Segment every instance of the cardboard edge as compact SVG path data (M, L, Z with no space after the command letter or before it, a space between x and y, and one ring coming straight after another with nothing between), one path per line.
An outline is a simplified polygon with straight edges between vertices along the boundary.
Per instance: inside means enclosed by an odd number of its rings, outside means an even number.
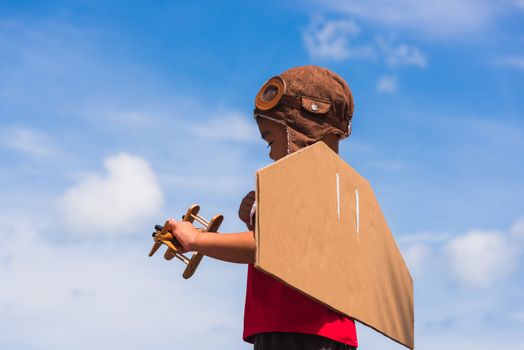
M255 215L255 233L254 231L256 247L255 248L255 262L254 266L257 267L259 263L260 255L260 240L259 231L260 233L259 226L259 217L258 212L260 209L260 205L257 203L260 203L259 198L260 191L259 190L259 186L260 178L259 171L256 172L255 187L255 200L257 204L257 212Z
M278 163L288 159L291 157L294 157L298 155L308 149L312 147L318 147L319 144L322 144L330 150L336 155L338 156L338 154L331 149L325 142L321 141L318 141L313 144L301 149L294 152L280 159L257 170L257 176L258 178L258 173L264 171L268 168Z
M348 317L370 328L386 337L391 340L409 349L414 350L414 344L405 344L393 338L377 329L370 325L350 315L345 314L335 309L319 300L308 294L301 291L285 282L285 281L279 278L278 276L274 275L268 271L264 270L259 264L255 264L255 268L265 274L273 278L287 286L292 289L304 295L322 305L338 313Z

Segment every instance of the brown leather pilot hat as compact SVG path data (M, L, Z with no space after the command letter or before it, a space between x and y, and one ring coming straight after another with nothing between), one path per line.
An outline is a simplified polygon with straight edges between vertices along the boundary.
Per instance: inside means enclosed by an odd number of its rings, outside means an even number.
M268 118L285 125L288 137L288 154L319 141L328 134L336 134L340 139L347 137L351 132L351 123L354 107L353 97L347 84L341 77L328 69L316 66L303 66L292 68L269 80L263 85L256 97L254 114L258 117Z

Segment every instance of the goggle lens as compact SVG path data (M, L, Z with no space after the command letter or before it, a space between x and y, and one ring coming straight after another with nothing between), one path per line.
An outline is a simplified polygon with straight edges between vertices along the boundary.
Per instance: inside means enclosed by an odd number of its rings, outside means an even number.
M269 110L277 106L285 92L285 82L281 77L277 76L272 78L264 84L258 93L256 97L255 104L256 108L263 111Z
M267 102L271 101L277 94L278 92L278 87L275 86L275 85L271 85L266 88L261 97L262 101Z

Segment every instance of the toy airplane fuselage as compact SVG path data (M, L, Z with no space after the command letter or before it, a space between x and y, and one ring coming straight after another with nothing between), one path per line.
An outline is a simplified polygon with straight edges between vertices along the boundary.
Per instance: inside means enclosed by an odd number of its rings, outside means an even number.
M186 279L190 278L194 273L203 257L203 255L199 253L194 253L190 259L180 252L181 246L175 237L167 230L167 220L164 226L156 224L155 231L152 235L154 243L149 254L151 258L163 244L167 246L167 249L164 255L165 260L170 260L176 257L187 265L182 276ZM217 232L223 220L223 216L219 214L214 216L210 221L208 221L198 214L200 207L196 204L191 206L181 220L193 223L195 220L204 226L198 229L205 232Z

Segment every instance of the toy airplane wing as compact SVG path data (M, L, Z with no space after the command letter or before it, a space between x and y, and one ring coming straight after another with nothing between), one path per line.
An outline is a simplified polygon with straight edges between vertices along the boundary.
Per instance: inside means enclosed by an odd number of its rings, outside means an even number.
M204 255L197 253L193 254L191 258L189 258L180 252L177 248L180 244L172 234L166 230L167 223L163 225L156 225L153 235L154 244L150 251L149 256L153 256L156 252L163 244L167 246L167 249L164 255L165 260L171 260L175 257L187 265L182 276L186 279L190 278L194 273L199 265ZM215 216L209 221L208 221L198 214L200 207L196 205L191 206L183 217L183 221L187 221L192 223L196 221L203 225L203 228L198 228L202 231L211 232L217 232L223 220L223 216L219 214Z
M158 249L162 246L162 242L155 242L153 246L150 251L149 255L147 256L151 257L155 254Z

